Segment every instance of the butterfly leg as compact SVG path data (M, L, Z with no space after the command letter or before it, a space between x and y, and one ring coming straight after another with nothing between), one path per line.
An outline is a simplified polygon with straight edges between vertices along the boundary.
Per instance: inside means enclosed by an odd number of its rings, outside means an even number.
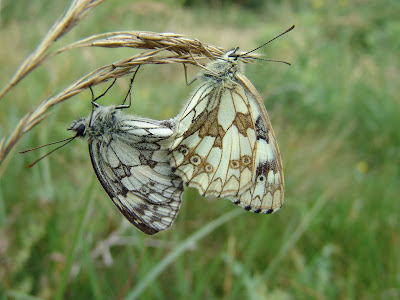
M134 79L140 67L140 65L138 65L130 81L130 84L129 89L124 99L124 100L121 105L120 105L116 108L129 108L131 105L131 92ZM125 103L128 97L129 97L129 104L126 105Z

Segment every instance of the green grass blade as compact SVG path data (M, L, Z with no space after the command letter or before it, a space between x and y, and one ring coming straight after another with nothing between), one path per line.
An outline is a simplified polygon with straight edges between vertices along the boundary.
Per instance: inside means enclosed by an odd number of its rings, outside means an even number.
M81 240L82 240L82 236L85 225L86 216L89 210L90 204L93 198L94 186L95 180L95 176L93 175L90 183L85 193L85 199L84 204L82 208L80 216L78 218L76 230L72 244L68 254L66 264L63 271L61 276L61 280L56 293L56 297L53 299L59 300L63 298L67 284L68 279L74 259L75 259L76 251Z
M8 292L7 290L7 295L11 298L15 300L41 300L44 298L41 298L29 295L15 290L9 290Z
M2 187L0 184L0 228L1 228L5 225L6 221L6 213L5 209L3 193Z
M322 208L325 204L327 199L325 195L321 195L317 200L311 210L302 218L301 222L296 229L281 248L277 255L265 271L263 275L265 279L269 278L274 271L278 266L282 259L296 243L308 228L315 215L319 213Z
M238 209L234 209L211 222L197 231L182 242L150 271L146 277L127 295L126 300L130 300L137 299L145 289L149 285L154 281L156 277L160 275L163 270L186 250L190 247L195 243L220 226L243 213L245 211Z

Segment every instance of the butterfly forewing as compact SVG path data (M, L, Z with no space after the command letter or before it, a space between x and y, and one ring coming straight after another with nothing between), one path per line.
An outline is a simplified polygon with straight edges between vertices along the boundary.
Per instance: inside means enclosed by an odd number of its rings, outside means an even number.
M76 130L83 123L87 128L82 136L89 140L89 151L93 167L100 182L114 203L125 217L140 230L148 234L153 234L170 227L177 216L180 206L183 189L182 180L172 172L168 156L168 150L174 131L174 123L167 121L156 121L123 114L120 110L114 106L108 107L99 107L93 112L91 125L87 122L89 118L76 121L69 129Z
M224 197L252 212L262 212L271 213L280 208L283 202L284 187L282 165L276 139L265 108L260 96L252 84L240 71L236 56L230 51L221 59L211 63L207 67L198 77L204 82L198 87L178 118L176 135L175 140L171 147L171 165L187 184L197 188L202 195Z

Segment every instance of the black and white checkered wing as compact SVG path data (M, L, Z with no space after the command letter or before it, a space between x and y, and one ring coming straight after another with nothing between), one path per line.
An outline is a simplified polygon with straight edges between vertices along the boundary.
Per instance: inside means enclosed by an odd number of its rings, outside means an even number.
M124 114L114 107L100 107L94 112L92 123L87 129L84 135L89 141L89 151L93 167L100 182L114 203L125 217L140 230L147 234L153 234L170 227L177 216L180 207L183 190L182 180L172 172L169 161L168 152L168 147L171 143L170 139L174 132L174 124L169 121L157 121Z

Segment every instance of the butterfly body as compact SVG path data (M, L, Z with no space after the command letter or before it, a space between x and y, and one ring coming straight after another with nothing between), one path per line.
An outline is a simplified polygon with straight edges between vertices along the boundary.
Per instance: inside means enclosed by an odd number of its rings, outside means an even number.
M242 66L236 50L228 51L222 58L208 64L204 71L199 73L195 78L202 82L196 90L177 120L177 130L175 140L171 147L171 164L177 174L190 186L196 187L203 195L227 198L246 209L253 212L271 213L279 209L283 202L284 184L281 158L274 133L261 97L249 80L242 74Z
M69 129L75 131L77 135L88 140L89 146L89 151L93 167L98 178L103 187L122 214L134 225L140 230L148 234L153 234L170 227L177 216L180 206L183 189L182 181L178 176L174 175L169 164L168 153L168 147L174 134L175 124L171 121L157 121L124 114L121 109L115 106L102 107L97 106L90 117L78 119L72 123Z

